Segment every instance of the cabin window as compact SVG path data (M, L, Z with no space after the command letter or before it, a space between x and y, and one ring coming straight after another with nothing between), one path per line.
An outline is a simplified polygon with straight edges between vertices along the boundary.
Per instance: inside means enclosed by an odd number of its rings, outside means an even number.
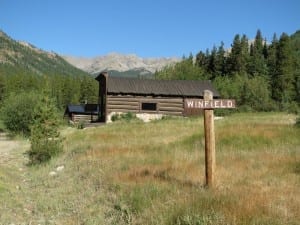
M147 111L156 111L157 109L157 103L141 103L141 109Z

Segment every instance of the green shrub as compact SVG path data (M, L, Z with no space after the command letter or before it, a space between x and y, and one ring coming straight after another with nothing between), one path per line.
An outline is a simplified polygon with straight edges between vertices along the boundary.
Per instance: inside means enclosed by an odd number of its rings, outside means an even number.
M300 128L300 115L299 115L296 120L296 127Z
M31 139L31 148L27 153L29 157L30 161L30 164L39 164L48 161L54 156L58 154L61 150L61 143L55 139L50 139L48 140L44 138L34 138L36 139Z
M38 101L38 94L35 92L23 92L18 94L14 93L10 94L4 101L1 110L1 118L6 129L10 132L16 134L22 134L29 137L30 131L30 127L33 123L33 119L34 115L33 109Z
M293 101L293 102L286 103L284 107L282 108L284 108L286 112L290 113L297 114L300 112L299 105L298 103Z
M81 120L77 123L77 127L76 125L77 129L84 129L85 127L85 121Z
M113 122L119 120L120 119L120 115L119 114L115 114L111 116L111 119Z
M136 115L130 112L126 113L118 114L114 114L111 118L111 119L113 122L116 121L120 120L122 121L126 121L128 122L133 120L137 118Z
M27 152L31 164L39 164L50 160L54 156L58 154L62 151L62 140L58 131L60 122L57 115L57 110L55 106L54 101L45 95L41 97L41 98L34 110L34 122L31 128L31 135L30 139L31 143L31 149Z

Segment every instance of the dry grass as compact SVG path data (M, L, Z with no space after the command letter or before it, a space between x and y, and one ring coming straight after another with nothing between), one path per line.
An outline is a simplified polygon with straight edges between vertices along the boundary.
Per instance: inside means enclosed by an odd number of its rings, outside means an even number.
M217 154L217 189L208 195L212 198L206 197L208 191L203 188L204 180L204 162L202 132L202 119L187 119L163 121L149 124L116 124L107 129L115 130L117 126L123 126L115 133L103 134L108 131L104 129L102 134L97 134L100 142L95 142L94 137L91 137L92 147L85 154L82 159L98 159L103 166L104 179L108 180L111 185L118 187L116 204L126 205L126 212L131 214L131 224L162 224L166 223L195 224L208 220L213 224L296 224L300 217L299 199L300 195L299 182L299 174L293 172L293 166L299 162L299 130L295 129L291 124L294 119L291 115L275 114L252 114L248 115L239 115L216 122ZM196 198L201 202L204 197L208 208L203 210L203 205L198 206L194 202ZM103 137L107 138L105 142L100 141ZM213 212L211 216L206 217L209 212ZM176 204L176 208L172 208L173 204ZM181 208L183 215L179 214ZM189 223L186 219L190 219Z
M294 115L275 114L240 114L216 121L217 185L214 190L207 190L204 186L204 151L202 118L182 119L170 119L148 123L134 122L130 123L120 122L101 127L82 130L68 129L64 130L65 139L65 154L42 167L28 169L27 173L30 180L23 190L23 194L18 194L19 204L14 211L21 214L16 221L13 216L5 216L5 222L9 221L17 224L21 221L44 224L218 224L263 224L281 224L296 225L300 222L300 129L293 126ZM61 164L65 165L65 170L54 177L49 177L49 172ZM20 213L25 207L30 212ZM15 200L17 195L12 194ZM0 185L4 183L2 178Z

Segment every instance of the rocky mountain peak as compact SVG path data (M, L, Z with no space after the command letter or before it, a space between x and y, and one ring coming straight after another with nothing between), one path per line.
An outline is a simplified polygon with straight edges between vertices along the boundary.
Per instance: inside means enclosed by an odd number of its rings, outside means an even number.
M153 73L157 70L159 70L168 65L173 64L180 61L180 59L175 57L169 58L143 58L138 56L134 54L130 54L126 55L113 52L106 55L89 58L69 56L64 56L65 60L76 67L85 71L91 74L96 74L100 72L105 70L109 71L113 70L116 71L123 72L131 70L138 70L149 71L149 73Z

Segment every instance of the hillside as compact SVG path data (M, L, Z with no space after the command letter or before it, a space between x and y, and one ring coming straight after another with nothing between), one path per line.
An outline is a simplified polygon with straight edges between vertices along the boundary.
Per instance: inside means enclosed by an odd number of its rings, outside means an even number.
M111 53L104 56L100 56L92 58L77 57L69 56L63 56L67 61L78 68L83 70L91 74L95 75L104 70L109 71L115 71L119 72L117 76L126 76L131 73L137 75L130 75L135 76L141 75L141 76L154 74L152 73L163 68L168 65L170 65L180 61L180 59L175 57L171 58L141 58L134 54L126 55L115 53Z
M70 76L86 75L86 73L79 69L74 67L57 54L53 52L47 52L40 49L28 43L14 40L6 34L0 30L0 73L7 74L5 75L20 73L25 74L48 75L72 75Z
M26 42L14 40L2 31L0 29L0 72L7 75L12 74L58 75L70 75L74 76L81 75L95 75L105 70L110 72L112 76L136 77L143 76L151 78L154 72L161 69L167 65L173 64L181 60L177 58L142 58L135 55L124 55L113 53L103 56L92 58L87 58L68 56L61 56L53 52L48 52L38 48Z
M37 48L26 42L15 41L3 32L0 32L0 108L4 105L7 98L15 93L27 94L34 91L36 95L42 95L43 91L45 90L49 91L51 97L55 102L59 110L63 110L69 103L77 104L88 101L93 103L97 102L98 94L98 85L94 78L89 74L73 66L67 62L61 57L55 53L51 52L47 52Z

